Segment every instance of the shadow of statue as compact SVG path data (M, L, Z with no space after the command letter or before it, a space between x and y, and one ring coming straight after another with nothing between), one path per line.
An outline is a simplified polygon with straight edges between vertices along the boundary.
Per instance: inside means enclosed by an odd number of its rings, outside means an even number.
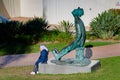
M91 58L93 53L91 48L94 47L92 45L88 45L84 47L86 48L85 51L85 58L91 59L89 58Z
M13 62L16 61L18 61L24 57L25 57L25 53L29 52L33 49L30 48L30 45L22 44L24 43L10 42L11 43L5 42L7 43L1 43L0 45L0 49L3 54L3 56L0 52L0 68L7 66Z
M17 62L18 61L22 58L26 56L24 54L20 54L18 55L11 55L1 56L0 59L0 68L2 68L8 66L10 66L8 65L15 61ZM18 64L14 64L14 66L16 65Z

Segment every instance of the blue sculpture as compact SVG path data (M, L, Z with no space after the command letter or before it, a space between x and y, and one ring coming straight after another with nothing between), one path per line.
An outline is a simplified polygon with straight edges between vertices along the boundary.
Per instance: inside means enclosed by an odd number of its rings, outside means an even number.
M52 53L54 56L56 60L60 61L63 56L67 54L71 51L76 49L76 59L72 59L66 62L72 63L70 64L75 64L83 66L88 65L90 62L90 60L84 57L84 45L86 38L86 34L85 27L83 22L80 18L83 14L84 16L84 12L82 8L78 7L78 8L73 10L72 13L73 16L75 21L74 20L75 24L76 34L76 39L70 44L62 49L60 52L57 50L56 49L52 51Z

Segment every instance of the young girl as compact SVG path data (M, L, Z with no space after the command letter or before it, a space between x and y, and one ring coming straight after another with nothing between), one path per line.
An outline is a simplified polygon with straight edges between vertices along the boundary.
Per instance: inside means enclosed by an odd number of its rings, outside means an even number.
M40 55L38 59L35 63L33 70L30 74L34 75L38 73L38 70L39 64L47 64L48 58L48 52L49 54L48 49L45 45L40 45L40 52L41 50Z

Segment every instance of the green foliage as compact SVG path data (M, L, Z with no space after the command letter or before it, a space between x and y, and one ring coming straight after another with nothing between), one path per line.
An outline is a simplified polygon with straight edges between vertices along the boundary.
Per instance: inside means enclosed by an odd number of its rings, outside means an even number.
M71 34L63 32L59 32L58 30L51 30L53 31L48 31L44 33L43 34L42 39L41 37L42 41L41 39L42 42L48 42L46 41L52 42L50 41L54 42L56 41L59 42L71 42L73 40L73 36L72 38Z
M90 24L90 31L93 32L94 35L99 38L106 39L110 39L114 36L119 33L120 29L120 14L119 14L114 10L110 9L112 10L105 11L100 14L98 14L98 16L91 21Z
M48 31L43 35L41 39L43 40L41 41L50 41L55 42L53 41L61 42L62 41L67 42L71 42L73 40L73 36L71 34L70 30L73 26L73 24L68 21L63 20L63 21L60 22L60 26L56 26L56 28L54 30Z
M19 33L20 35L20 27L22 26L22 22L15 21L11 21L5 24L6 23L0 23L0 41L4 41L7 42L5 41L9 42L15 40L16 37Z
M46 31L46 27L48 24L46 20L42 18L39 18L35 17L34 19L30 20L24 24L21 28L21 33L23 34L20 35L20 39L18 40L22 40L21 41L29 44L33 43L32 44L39 42L40 39L42 35L42 33Z
M73 36L72 38L71 34L67 34L67 33L62 32L60 33L59 33L57 37L56 36L57 41L61 42L65 41L63 42L68 42L68 43L73 41Z
M73 36L72 36L70 31L73 26L73 24L68 21L67 21L64 20L60 22L60 26L57 26L54 30L50 31L49 30L49 34L44 34L42 38L42 41L56 41L61 42L62 41L67 42L71 42L73 40Z
M114 37L114 40L120 40L120 33Z
M49 42L47 41L52 42L56 41L57 37L58 36L60 32L56 30L51 30L53 31L47 31L43 33L41 40L43 42Z
M70 33L70 29L73 27L73 23L71 23L68 21L63 20L63 22L62 20L59 24L61 25L58 27L56 27L57 30L61 32L63 32Z
M18 41L20 42L32 44L38 42L42 34L42 33L46 31L46 27L48 24L46 20L42 18L38 18L37 17L33 18L32 20L30 20L23 24L22 22L16 21L9 21L8 23L4 24L5 23L0 23L0 41L5 42Z
M93 40L98 38L94 35L94 33L90 31L86 31L86 39Z
M21 29L23 30L21 30L23 34L38 34L43 31L46 30L46 27L48 24L45 19L36 17L34 19L27 21Z

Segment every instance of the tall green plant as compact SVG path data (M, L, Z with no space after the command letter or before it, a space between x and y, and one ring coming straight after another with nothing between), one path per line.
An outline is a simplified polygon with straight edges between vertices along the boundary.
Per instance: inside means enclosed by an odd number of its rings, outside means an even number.
M94 35L95 35L99 38L105 39L109 39L116 35L120 30L120 16L117 12L116 14L116 11L112 10L107 10L109 11L105 11L100 14L98 14L98 16L93 19L90 23L90 31L92 31Z
M71 23L68 21L63 20L63 22L62 20L59 24L60 26L56 28L58 31L63 32L70 33L72 31L70 31L73 26L73 23Z

